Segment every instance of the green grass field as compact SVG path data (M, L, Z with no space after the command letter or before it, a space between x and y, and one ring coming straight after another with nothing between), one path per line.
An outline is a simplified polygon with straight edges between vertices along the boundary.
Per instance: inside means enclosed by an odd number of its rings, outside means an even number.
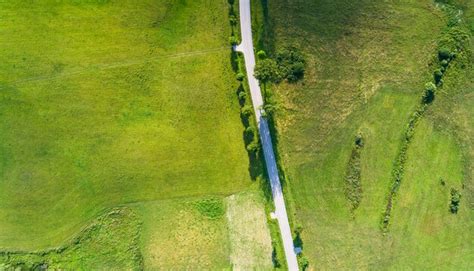
M0 248L10 250L35 250L59 246L95 218L102 210L125 203L203 195L228 195L246 189L251 183L248 170L248 158L242 138L243 127L239 117L239 107L235 92L237 83L230 65L228 7L224 1L161 1L43 1L37 2L1 1L0 6L0 175Z
M405 176L394 205L389 233L382 235L381 221L392 179L392 169L409 116L419 102L424 83L432 79L429 65L436 53L436 42L445 24L443 13L430 0L378 1L306 1L288 0L284 1L268 1L269 24L263 37L267 49L295 46L305 52L307 63L305 77L301 83L276 85L271 87L283 109L277 115L280 154L290 186L291 203L295 221L303 226L304 253L309 259L311 268L326 270L341 269L403 269L442 269L467 270L472 268L473 247L469 237L473 235L472 190L472 121L473 115L472 72L447 73L445 87L416 129L415 137L408 152ZM358 133L363 134L364 142L360 157L362 196L360 205L352 214L349 202L345 195L345 175L355 138ZM454 215L449 212L450 187L460 188L465 185L459 214ZM468 0L465 4L465 17L472 13ZM439 179L446 178L446 187L441 186Z
M95 219L78 234L73 237L71 241L64 243L55 249L32 252L0 253L0 270L139 270L143 265L143 261L141 253L139 249L140 220L136 212L130 208L123 207L109 210Z
M201 213L196 205L204 200L200 199L184 201L174 200L163 202L141 204L139 208L144 219L141 243L144 259L144 265L147 270L165 270L178 269L182 270L199 269L228 269L230 265L229 259L230 249L225 212L225 206L222 198L213 198L212 206L216 207L217 212Z
M252 269L272 269L270 235L264 211L263 199L262 194L254 190L232 195L228 197L198 198L183 200L171 200L148 203L140 203L137 208L144 219L141 242L144 260L145 270L219 270L235 268L239 270Z
M264 199L261 192L253 189L226 197L206 197L170 199L135 203L114 208L96 218L83 230L69 241L54 249L31 252L0 252L0 270L34 270L47 267L52 270L205 270L229 270L233 269L244 270L251 269L268 270L272 269L272 243L264 209Z

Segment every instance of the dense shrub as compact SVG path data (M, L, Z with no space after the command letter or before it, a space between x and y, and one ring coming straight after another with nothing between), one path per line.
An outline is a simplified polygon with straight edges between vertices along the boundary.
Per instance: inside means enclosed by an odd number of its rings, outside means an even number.
M259 145L257 141L254 141L252 142L246 147L247 151L255 153L257 153L259 149Z
M233 46L237 45L239 42L240 41L236 38L238 37L232 36L229 38L229 43Z
M433 76L435 82L438 86L442 81L443 73L441 69L438 69L434 71Z
M255 67L254 74L255 77L265 86L267 83L272 82L277 82L280 80L281 76L277 63L272 59L263 59L265 60L258 61Z
M252 107L250 105L246 105L242 107L241 110L242 115L247 116L247 117L251 115L252 115L253 111L252 113Z
M299 256L298 259L298 263L301 269L302 270L304 271L308 269L309 265L309 260L304 256Z
M261 50L260 49L257 53L258 60L259 59L265 59L267 56L265 51Z
M236 79L239 81L243 81L243 80L245 77L246 76L242 73L240 72L236 75Z
M423 96L423 103L427 104L431 103L434 99L435 95L435 92L437 88L436 85L431 82L425 84L425 90Z
M245 129L245 137L249 139L249 142L253 140L255 135L255 131L253 127L249 126Z
M305 69L305 61L304 57L300 51L293 47L283 49L276 54L276 61L278 65L282 77L286 79L290 82L295 82L302 78L303 78Z
M225 213L225 208L223 203L222 200L215 198L208 198L210 199L205 199L195 202L194 205L201 215L210 219L216 219L222 217Z
M237 19L235 15L230 15L229 17L229 21L232 26L238 25L237 24Z
M455 188L451 188L451 196L450 209L451 213L455 214L458 212L461 196L460 192L456 189Z
M244 91L240 91L242 92L239 92L238 97L240 101L244 101L246 99L247 95Z
M450 50L446 48L440 48L438 51L438 57L440 61L447 60L445 61L449 61L451 58L452 54Z
M263 108L266 116L270 116L274 115L278 108L277 104L273 102L268 102L264 104Z

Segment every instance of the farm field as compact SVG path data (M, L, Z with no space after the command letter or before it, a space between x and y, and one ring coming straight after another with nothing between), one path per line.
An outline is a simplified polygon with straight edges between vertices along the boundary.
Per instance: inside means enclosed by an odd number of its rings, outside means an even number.
M474 250L471 237L474 232L472 205L473 199L472 169L473 153L473 126L472 67L446 72L445 85L416 128L407 152L404 177L395 199L388 229L384 234L381 223L392 181L392 172L409 119L419 102L425 83L433 79L430 64L436 56L437 41L446 24L445 14L431 1L406 0L402 1L305 1L290 0L286 1L268 1L259 12L268 14L259 20L268 20L264 31L255 27L260 36L257 43L271 55L285 47L294 46L304 53L306 60L305 76L301 83L282 83L271 87L281 109L276 115L279 153L289 185L286 189L293 212L293 223L302 225L303 254L309 259L311 268L326 270L343 269L436 269L467 270L472 269ZM357 134L364 138L358 165L360 172L361 194L359 206L353 210L347 196L346 173ZM462 195L460 211L455 215L449 212L450 188L460 189ZM459 1L465 20L472 22L472 1Z
M214 268L229 267L231 250L225 215L216 221L198 220L195 213L182 215L180 211L189 199L208 195L219 199L243 191L254 190L249 173L249 161L242 137L244 128L239 115L239 106L235 91L238 85L230 64L228 6L225 1L98 1L38 1L34 2L4 1L0 3L0 170L0 250L4 252L28 253L49 251L63 246L76 247L70 244L102 214L111 208L144 204L144 209L150 211L149 217L134 209L131 232L123 236L124 243L116 248L119 253L128 253L126 248L135 232L134 225L143 219L143 228L157 243L175 246L176 242L163 235L154 236L152 228L162 234L168 225L199 227L215 232L212 240L201 240L210 247L210 259L200 266ZM88 265L80 260L94 254L84 244L79 255L67 250L73 258L62 258L63 266L86 269L91 266L107 266L114 248L106 250ZM137 262L127 254L117 260L117 266L136 267ZM166 249L160 247L160 252L143 252L154 257L144 260L144 264L153 266L152 259ZM265 229L266 218L264 211L257 208L264 224L259 225ZM169 200L171 204L158 205L142 203ZM93 248L110 243L97 241ZM170 259L159 264L170 264L175 258ZM99 234L97 238L109 238Z
M252 190L232 195L226 198L218 197L211 197L181 200L172 200L149 203L141 203L137 207L144 219L141 243L144 259L144 267L148 270L164 270L177 269L181 270L198 269L203 270L208 269L220 270L234 268L241 270L251 268L272 269L271 257L272 249L269 229L267 225L261 193Z
M27 270L44 267L54 270L61 269L86 270L160 270L217 269L221 270L234 268L239 269L255 268L268 270L272 268L271 256L272 246L264 208L263 194L253 189L226 197L203 197L180 199L171 199L134 203L112 209L99 216L69 242L62 244L59 248L34 252L22 252L6 254L0 254L0 269L13 266Z

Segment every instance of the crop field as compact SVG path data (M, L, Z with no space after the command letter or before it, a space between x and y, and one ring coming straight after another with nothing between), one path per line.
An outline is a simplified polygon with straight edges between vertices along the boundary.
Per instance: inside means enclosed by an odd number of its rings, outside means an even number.
M268 16L265 32L261 37L267 44L263 47L271 53L292 45L300 49L306 57L306 68L304 80L295 84L283 83L271 86L281 108L276 116L280 157L289 185L288 189L295 222L302 225L303 254L309 259L310 267L323 270L346 269L440 269L465 270L472 269L474 250L471 237L474 232L472 205L473 118L474 101L473 97L472 67L461 69L454 68L446 73L444 86L417 126L408 150L404 176L393 205L388 229L384 231L381 223L392 181L392 172L408 122L420 100L424 84L432 79L431 63L436 56L438 40L446 24L444 13L431 0L375 1L320 0L316 1L269 1L263 11ZM364 139L356 165L360 173L360 203L354 208L347 196L348 190L346 176L355 140L358 135ZM450 211L451 188L459 190L462 195L459 212L453 215ZM467 21L472 23L472 4L465 0L461 6Z
M196 197L204 195L225 196L248 189L251 184L248 157L242 137L243 128L239 115L239 106L235 91L237 84L230 63L228 8L226 1L179 1L169 0L150 1L29 1L0 1L0 249L12 251L38 251L60 246L90 224L103 211L118 205L174 198Z

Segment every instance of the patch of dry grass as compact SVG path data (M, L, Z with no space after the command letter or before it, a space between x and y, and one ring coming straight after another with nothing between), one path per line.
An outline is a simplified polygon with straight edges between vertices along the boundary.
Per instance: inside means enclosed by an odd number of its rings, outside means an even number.
M227 218L229 226L229 233L231 253L230 259L234 270L249 270L253 269L264 270L272 269L272 247L270 234L266 219L263 200L259 194L254 192L246 192L226 197L227 213Z

